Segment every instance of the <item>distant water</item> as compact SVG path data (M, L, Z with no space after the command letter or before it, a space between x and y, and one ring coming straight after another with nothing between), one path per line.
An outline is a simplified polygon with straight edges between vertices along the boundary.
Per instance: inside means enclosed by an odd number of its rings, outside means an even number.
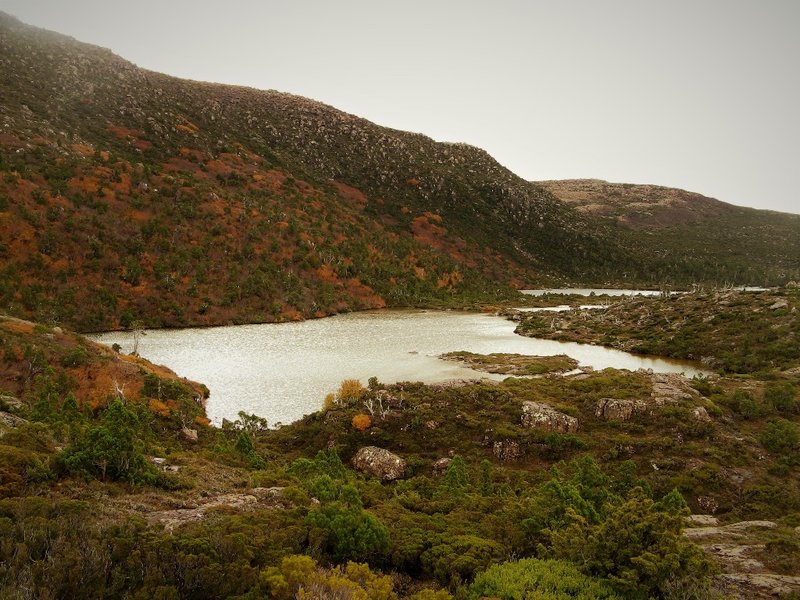
M569 295L578 295L585 296L598 295L619 296L630 295L657 296L661 295L661 291L655 290L612 289L602 288L552 288L550 289L543 289L521 290L521 293L534 296L541 296L546 294Z
M335 391L342 379L356 378L366 385L368 377L375 376L382 382L419 381L429 383L452 379L471 379L485 377L500 380L505 376L485 374L436 357L442 353L461 350L482 353L502 352L535 355L567 354L583 365L597 368L652 369L658 372L685 372L689 377L700 372L697 365L680 361L644 357L597 346L524 337L514 333L515 323L493 315L444 311L406 310L384 310L348 314L302 322L172 330L148 330L139 343L140 354L152 362L166 365L182 376L205 383L212 392L207 408L209 417L217 424L224 418L235 419L240 410L266 417L272 425L278 422L288 423L320 408L327 393ZM94 340L110 345L118 342L126 353L132 351L133 337L131 332L114 332L89 336Z

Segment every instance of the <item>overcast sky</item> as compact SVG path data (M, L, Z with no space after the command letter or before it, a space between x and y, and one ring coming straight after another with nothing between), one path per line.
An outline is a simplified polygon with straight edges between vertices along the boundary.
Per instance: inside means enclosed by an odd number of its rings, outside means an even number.
M800 0L561 0L450 0L349 0L217 1L191 0L0 0L0 9L25 21L109 48L142 67L182 77L280 90L314 98L382 125L423 133L441 141L464 142L484 148L506 167L528 179L599 178L611 181L668 185L695 191L735 204L800 213Z

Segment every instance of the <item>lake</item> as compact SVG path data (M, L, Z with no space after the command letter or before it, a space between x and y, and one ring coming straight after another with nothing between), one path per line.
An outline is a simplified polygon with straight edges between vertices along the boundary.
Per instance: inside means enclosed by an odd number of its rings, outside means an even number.
M499 316L451 311L417 310L383 310L353 313L302 322L169 330L147 330L139 343L140 355L155 363L166 365L180 375L206 384L212 393L207 406L208 417L218 425L224 417L233 420L241 410L267 418L270 424L288 423L320 408L327 393L335 391L342 379L355 378L366 384L368 377L376 376L381 382L418 381L429 383L452 379L472 379L484 377L500 380L505 376L482 373L436 357L442 353L461 350L482 353L502 352L535 355L567 354L579 361L580 365L597 368L652 369L658 372L684 372L689 376L701 372L698 366L685 362L639 356L598 346L523 337L514 333L515 323ZM133 350L132 332L111 332L88 336L93 340L110 345L119 343L124 353Z

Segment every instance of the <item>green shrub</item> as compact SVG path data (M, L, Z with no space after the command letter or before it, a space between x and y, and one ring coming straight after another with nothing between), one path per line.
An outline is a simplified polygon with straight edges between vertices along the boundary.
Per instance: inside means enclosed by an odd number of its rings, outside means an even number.
M797 449L800 444L800 433L796 424L783 418L778 418L769 420L764 430L759 437L761 444L771 452L775 454L789 456Z
M485 597L499 598L501 600L615 600L620 597L605 583L581 573L575 565L562 561L550 560L525 559L515 562L510 562L492 566L486 571L478 575L469 589L470 600Z

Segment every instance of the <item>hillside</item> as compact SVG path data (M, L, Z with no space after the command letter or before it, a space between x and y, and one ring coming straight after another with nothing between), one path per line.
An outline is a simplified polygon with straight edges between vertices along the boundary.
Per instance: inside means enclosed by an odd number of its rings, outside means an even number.
M752 271L763 281L784 282L788 271L798 272L798 260L776 260L769 227L755 231L746 257L716 259L743 237L731 230L731 244L681 252L682 229L669 235L671 254L660 256L665 238L631 237L625 225L570 207L542 185L523 181L476 147L435 142L424 136L384 128L314 101L278 92L187 81L140 69L109 51L28 26L5 14L0 19L0 307L12 314L87 331L123 327L140 320L157 327L298 319L356 309L417 304L463 306L512 299L512 288L559 282L686 284L697 279L743 282Z
M660 186L613 183L597 180L562 180L536 182L561 200L584 214L591 214L622 228L627 245L632 248L648 246L652 248L652 276L654 280L675 278L694 283L703 282L720 275L728 278L725 283L734 284L746 282L757 285L770 285L795 279L800 263L800 215L782 213L736 206L692 192ZM761 260L770 256L768 268Z

